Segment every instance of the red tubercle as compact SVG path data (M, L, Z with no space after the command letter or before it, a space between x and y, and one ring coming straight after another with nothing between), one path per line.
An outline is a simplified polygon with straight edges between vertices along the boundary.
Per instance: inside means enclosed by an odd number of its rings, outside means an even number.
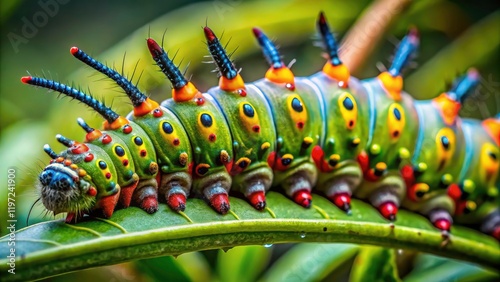
M123 166L127 166L129 163L130 162L126 159L125 158L122 162Z
M247 92L246 89L242 88L240 89L238 89L237 92L241 97L245 97L247 96Z
M295 89L295 84L290 83L286 83L285 86L285 87L291 91L294 91Z
M267 159L267 162L270 167L274 169L276 162L277 153L274 151L270 153Z
M449 232L452 224L449 220L445 219L438 219L433 223L435 227L441 230Z
M207 26L206 26L202 29L204 29L204 33L206 38L209 43L213 42L214 41L217 39L215 35L211 29Z
M258 191L251 194L247 197L250 203L254 208L258 210L262 210L265 208L266 204L265 194L264 191Z
M105 177L108 179L110 179L112 175L110 174L112 173L107 172L109 173L106 173Z
M335 205L340 209L347 212L350 210L350 206L351 198L349 194L347 193L337 193L330 197L330 198Z
M163 51L162 49L154 39L150 38L148 38L147 41L148 48L150 52L153 56L157 55L157 53L162 53Z
M303 121L300 121L296 123L297 128L299 129L303 129L305 125Z
M319 24L323 25L327 24L325 15L324 14L322 10L319 14L319 21L318 19Z
M369 170L369 162L370 162L368 154L364 151L363 151L357 156L357 160L360 166L362 171L365 172Z
M95 187L90 187L87 193L89 196L94 197L97 195L97 191Z
M195 97L195 101L198 106L200 106L204 104L205 102L205 100L201 94L200 93L199 97Z
M448 195L449 196L456 201L460 199L462 195L462 192L459 186L455 183L448 185L447 193Z
M143 149L140 151L140 156L143 157L145 157L147 155L147 151Z
M32 80L32 76L23 76L21 79L22 83L27 84L29 84Z
M79 48L74 46L70 48L70 52L73 56L74 55L79 51Z
M321 146L317 145L312 149L311 156L317 168L322 172L330 172L334 169L329 166L329 165L324 159L324 152Z
M171 209L172 208L175 211L180 212L178 211L183 211L185 210L186 202L186 196L183 194L179 193L175 193L175 194L170 195L167 200L167 203Z
M175 138L172 142L174 146L176 146L180 145L180 141L179 138Z
M71 148L71 152L74 154L81 154L85 152L89 151L89 150L88 146L83 143L75 142Z
M127 134L131 133L133 129L131 125L127 124L123 126L122 131L123 133Z
M500 241L500 226L496 226L498 227L495 227L492 233L490 234L499 241Z
M300 190L294 193L292 197L295 203L296 203L304 207L305 208L310 208L312 201L312 197L310 191L308 190L302 189L304 190Z
M383 203L378 207L379 211L383 217L390 220L391 221L395 221L396 219L396 215L398 211L398 208L396 204L392 202L388 201L388 202Z
M112 137L107 134L105 134L102 139L102 141L101 139L102 144L110 144L108 143L112 142Z
M224 215L225 214L229 211L230 208L228 196L227 194L224 194L220 193L222 194L217 194L211 197L210 202L210 203L215 210L219 213Z
M208 136L209 141L211 142L215 142L216 140L216 134L212 133Z
M258 38L262 37L263 33L259 28L254 27L253 29L252 27L252 31L255 37Z
M93 160L94 159L94 155L91 153L89 153L89 154L85 156L84 160L85 162L89 162Z
M261 128L260 127L259 125L254 125L252 128L252 129L255 133L259 133Z
M154 110L153 111L153 116L157 118L161 117L163 116L163 112L158 108Z

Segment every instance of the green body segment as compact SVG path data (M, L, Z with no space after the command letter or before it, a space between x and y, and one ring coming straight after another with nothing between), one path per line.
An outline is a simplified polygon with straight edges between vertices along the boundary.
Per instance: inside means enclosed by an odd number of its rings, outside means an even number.
M139 176L137 175L135 166L132 155L128 147L129 145L123 142L117 135L114 131L104 131L101 137L92 141L86 144L92 144L103 149L110 158L111 159L117 174L117 180L120 187L125 187L133 184L139 180Z
M162 173L172 173L182 171L190 173L189 169L189 165L192 161L191 145L187 134L181 122L173 112L163 107L156 109L162 114L157 117L150 113L140 117L135 117L132 113L127 116L128 119L139 125L150 138L155 151L159 167Z
M158 171L158 167L156 153L152 141L143 129L137 124L131 121L128 126L132 127L132 131L129 133L124 133L123 130L118 130L114 131L117 137L121 139L124 144L126 144L130 152L131 157L134 162L137 174L141 180L154 179Z
M274 185L281 185L289 196L300 190L311 190L317 179L317 170L311 159L311 152L313 147L320 144L324 130L322 100L319 89L306 78L296 78L295 90L290 90L282 85L271 82L266 79L257 81L254 85L260 89L265 96L270 106L276 129L276 150L271 153L268 161L274 170Z
M74 154L71 150L71 148L61 153L61 156L70 160L80 168L84 170L86 174L83 178L96 188L97 192L96 196L97 200L101 199L102 197L114 195L120 192L120 187L118 184L118 174L112 160L106 151L95 145L87 143L88 151L80 154ZM93 158L84 159L91 154Z
M225 167L232 161L233 154L231 134L223 114L213 100L208 94L204 94L196 99L204 101L199 104L193 100L182 102L176 102L171 99L162 102L162 106L172 111L180 120L189 139L192 147L193 157L193 191L199 195L204 195L208 200L215 194L227 193L231 186L231 178Z
M230 129L233 143L233 158L230 173L232 176L232 188L237 191L241 192L247 196L254 192L261 191L265 191L269 189L273 180L273 172L267 161L269 154L275 150L276 133L271 111L266 100L259 90L251 85L247 85L246 95L241 95L234 92L227 92L222 90L218 87L212 88L208 92L218 104L225 117Z
M357 161L357 157L366 145L368 130L366 125L368 122L367 94L356 79L351 78L348 88L340 88L337 81L330 78L321 72L312 77L311 81L317 85L322 92L325 110L325 117L324 122L326 126L321 152L318 146L313 153L313 158L319 171L317 189L325 192L327 196L331 196L335 193L339 193L344 192L350 194L361 184L363 173ZM355 87L355 91L350 90ZM352 95L356 92L356 96Z
M411 183L407 182L407 196L403 204L404 207L427 215L433 210L437 208L446 210L450 215L454 213L455 209L455 204L452 198L448 194L448 189L449 185L458 181L458 176L462 167L465 154L465 138L461 126L460 120L455 120L452 124L447 124L443 118L441 110L436 105L434 100L414 101L418 114L420 126L417 139L417 143L412 160L411 166L414 172L414 181Z
M466 144L465 148L466 154L460 174L458 182L462 192L461 200L457 204L457 222L471 224L477 223L483 221L489 214L498 209L499 203L499 192L498 179L500 172L499 170L500 166L499 161L500 151L499 147L482 126L481 121L468 119L463 119L462 126L466 139Z
M396 101L386 92L378 78L374 78L361 82L369 94L370 108L375 109L374 114L370 114L370 131L366 149L370 158L370 167L374 167L377 163L382 162L386 164L388 170L398 170L405 161L409 163L409 158L415 146L416 142L414 134L418 131L419 126L417 113L414 105L414 101L407 93L401 93L401 100ZM406 154L404 159L400 158L402 149L410 153Z
M402 92L398 101L387 92L378 77L361 82L368 95L368 113L370 117L368 124L369 129L368 138L365 149L369 160L368 165L365 169L365 180L356 192L356 196L363 199L367 199L376 206L388 201L398 204L403 200L406 194L406 187L399 170L403 165L410 162L410 158L416 142L414 135L418 130L418 116L413 104L413 99L407 94ZM383 172L377 176L377 172ZM366 102L361 99L361 103Z

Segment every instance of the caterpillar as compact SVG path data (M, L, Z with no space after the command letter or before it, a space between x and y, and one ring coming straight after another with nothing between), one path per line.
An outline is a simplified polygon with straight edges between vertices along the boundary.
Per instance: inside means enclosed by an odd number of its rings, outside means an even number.
M416 101L403 90L402 70L412 59L420 41L417 30L412 28L399 44L390 67L374 78L362 80L353 77L339 58L337 44L325 17L321 11L317 24L328 60L321 71L309 77L296 77L284 63L274 43L257 27L253 32L270 67L262 80L247 84L212 30L207 25L203 28L209 50L220 76L218 86L202 93L181 72L155 40L147 38L147 46L155 63L172 84L172 98L159 103L146 96L129 80L76 47L69 49L74 57L116 82L128 96L134 109L126 118L80 90L46 78L27 76L20 78L23 83L49 89L64 94L89 106L104 118L103 130L93 128L79 117L78 123L86 133L84 142L74 141L58 134L55 139L68 148L59 154L46 144L43 149L52 159L39 175L38 193L45 208L55 214L67 212L66 223L75 222L86 214L111 217L116 208L126 208L134 203L150 214L158 210L158 201L164 201L174 211L182 212L187 208L186 199L191 196L204 198L217 213L225 214L230 210L229 191L242 194L255 209L262 210L266 207L265 193L277 186L297 204L307 208L311 206L313 189L329 198L339 209L351 214L351 196L372 203L388 221L395 221L399 207L423 214L448 238L453 222L477 225L481 231L500 239L499 176L500 115L482 121L462 118L457 115L461 105L479 82L479 73L472 68L448 91L430 100Z

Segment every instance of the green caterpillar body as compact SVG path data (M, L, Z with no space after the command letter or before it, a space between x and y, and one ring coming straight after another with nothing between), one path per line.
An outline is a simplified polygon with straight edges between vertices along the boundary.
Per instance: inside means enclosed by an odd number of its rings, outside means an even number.
M262 210L266 207L265 192L274 187L280 187L286 195L305 208L311 207L313 189L324 194L343 211L350 212L350 197L363 199L375 206L386 219L395 220L399 206L422 213L446 236L450 230L453 220L466 224L479 223L481 230L500 239L499 184L499 170L500 116L483 121L461 119L457 114L461 103L478 82L478 73L472 69L448 92L428 101L414 101L410 95L402 91L401 71L410 59L419 42L416 30L411 30L401 43L390 68L375 78L361 81L351 76L338 57L336 44L324 17L321 13L318 24L329 59L322 71L310 77L296 78L284 64L272 42L258 29L253 30L271 67L264 78L246 85L209 27L204 28L209 50L221 74L219 85L202 93L180 73L161 47L151 38L146 42L154 60L173 84L173 98L159 104L148 98L117 72L106 67L75 47L70 50L74 56L117 82L133 102L134 110L125 119L91 97L69 86L37 77L23 77L22 82L58 91L77 99L90 106L105 118L104 131L91 128L82 120L77 121L87 133L85 143L75 142L58 135L58 140L69 148L58 155L46 145L45 150L53 159L40 175L40 195L46 208L55 213L68 212L67 222L71 222L86 214L102 213L106 217L111 217L116 207L128 207L132 202L151 214L158 209L158 201L164 201L173 209L180 212L187 208L186 197L193 196L205 198L218 213L225 214L230 208L228 193L232 191L242 194L255 209Z

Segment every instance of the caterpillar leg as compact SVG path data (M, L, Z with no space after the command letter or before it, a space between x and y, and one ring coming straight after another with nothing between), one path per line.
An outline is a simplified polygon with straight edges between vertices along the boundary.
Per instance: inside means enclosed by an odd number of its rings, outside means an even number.
M352 193L357 187L360 181L356 181L356 180L350 177L346 177L344 178L337 179L328 185L329 189L326 193L326 195L337 207L346 212L350 214L351 205L350 205Z
M265 195L266 191L270 189L273 179L273 174L271 169L266 166L262 166L264 167L257 168L250 171L246 171L242 174L233 177L233 187L237 190L241 191L253 207L258 210L263 210L266 206L266 200Z
M169 207L176 212L180 211L184 211L186 206L186 200L189 195L190 190L192 182L191 176L186 172L177 172L169 174L162 174L159 183L159 195L164 198Z
M100 209L102 213L102 214L105 218L109 218L111 217L118 202L120 197L120 192L119 192L113 195L102 197L99 201L97 206L99 211ZM72 216L74 216L74 214L68 213L66 220L68 223L68 218Z
M286 194L296 203L306 208L310 208L312 201L311 191L316 183L317 177L317 171L312 163L304 163L300 165L287 171L287 177L281 182L281 186L282 186Z
M379 181L375 182L365 181L356 192L356 196L369 201L372 205L378 209L382 216L391 221L395 221L400 204L406 193L404 181L402 179L396 172L391 172L392 174L386 176Z
M230 209L230 205L228 195L232 182L230 175L224 171L223 172L219 171L207 176L196 180L194 184L194 191L200 191L203 196L209 203L215 211L223 215L227 213Z
M133 196L133 202L146 212L151 214L158 210L158 199L157 201L158 185L156 179L153 178L149 179L140 181Z
M120 206L124 208L125 208L129 207L132 200L132 195L133 197L134 192L137 187L139 183L139 180L137 174L133 174L137 177L137 181L133 182L132 184L121 188L119 203Z
M432 210L431 210L428 215L429 218L433 225L437 228L441 230L442 230L444 235L447 235L450 230L451 226L453 222L452 218L450 214L447 210L441 208L437 208Z
M500 241L500 211L498 208L486 216L481 225L480 229L483 233L490 234L495 238Z

